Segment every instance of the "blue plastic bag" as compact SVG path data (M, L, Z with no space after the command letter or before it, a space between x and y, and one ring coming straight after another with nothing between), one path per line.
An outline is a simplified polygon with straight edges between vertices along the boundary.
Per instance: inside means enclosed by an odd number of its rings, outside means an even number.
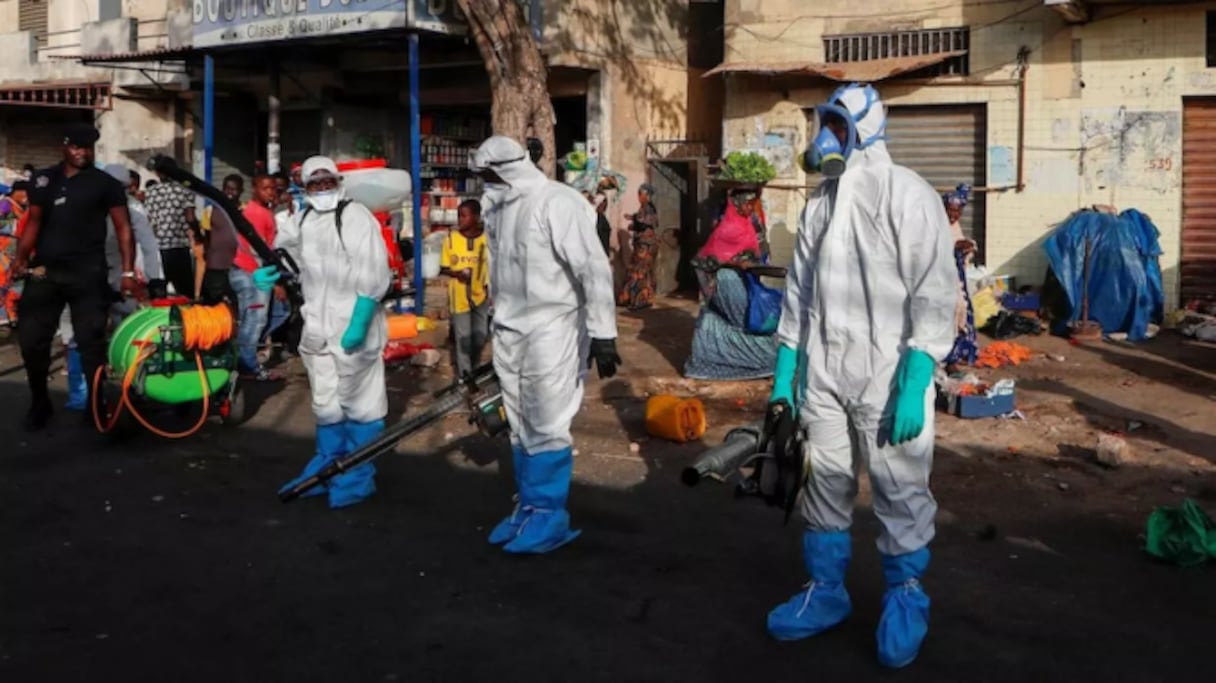
M744 272L744 281L746 285L748 294L748 304L745 330L751 334L770 335L776 332L780 319L784 292L770 288L762 284L758 277L749 272Z

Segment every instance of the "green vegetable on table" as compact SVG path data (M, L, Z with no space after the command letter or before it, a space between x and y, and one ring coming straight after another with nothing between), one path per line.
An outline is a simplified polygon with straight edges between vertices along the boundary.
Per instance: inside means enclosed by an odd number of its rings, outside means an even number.
M754 152L745 152L735 151L727 154L721 169L718 179L739 182L762 184L769 182L776 177L776 168L763 156Z

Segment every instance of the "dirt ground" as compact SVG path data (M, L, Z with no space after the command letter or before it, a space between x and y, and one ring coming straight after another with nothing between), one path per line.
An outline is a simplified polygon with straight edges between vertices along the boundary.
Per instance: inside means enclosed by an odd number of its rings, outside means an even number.
M577 452L571 510L583 537L550 557L508 557L484 541L489 528L512 507L506 445L472 436L464 415L453 415L379 461L378 495L356 508L330 512L318 498L283 506L273 494L312 454L312 425L305 379L295 364L284 386L252 388L253 419L235 430L215 424L188 440L171 442L144 435L118 445L103 443L61 412L49 433L27 437L18 427L26 398L16 349L0 351L0 681L509 681L878 680L939 681L1192 680L1207 668L1215 606L1212 567L1186 570L1154 562L1142 552L1144 519L1153 508L1192 497L1216 514L1216 348L1186 342L1169 333L1136 348L1109 343L1081 348L1053 338L1022 339L1037 355L1020 367L983 374L1017 379L1021 420L962 421L941 415L933 485L941 507L933 565L924 583L933 600L933 628L918 662L896 675L875 664L873 632L883 589L865 487L858 509L854 563L849 578L855 614L844 626L810 641L777 644L764 633L764 614L805 582L798 552L799 527L757 501L734 501L729 487L709 482L690 490L679 482L680 470L733 427L759 417L768 383L705 384L679 379L696 312L691 302L669 301L641 315L621 317L622 376L606 382L592 379L576 427ZM665 391L704 396L712 427L703 444L675 445L644 436L645 397ZM443 366L432 370L408 368L390 374L392 414L425 404L426 391L451 379ZM1094 462L1098 433L1121 431L1132 449L1128 462L1113 470Z

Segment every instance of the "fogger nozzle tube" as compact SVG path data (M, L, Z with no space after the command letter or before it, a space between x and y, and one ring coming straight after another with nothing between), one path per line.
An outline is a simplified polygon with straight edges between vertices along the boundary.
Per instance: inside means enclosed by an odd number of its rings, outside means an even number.
M756 422L735 429L728 433L721 444L710 449L690 465L684 469L681 475L682 482L689 486L696 486L702 478L713 477L724 479L757 450L763 428L763 422Z

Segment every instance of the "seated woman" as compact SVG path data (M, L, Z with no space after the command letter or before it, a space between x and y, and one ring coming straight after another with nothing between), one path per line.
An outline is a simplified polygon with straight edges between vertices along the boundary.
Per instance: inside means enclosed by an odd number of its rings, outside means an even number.
M780 313L780 292L761 286L753 273L760 268L761 243L752 221L758 194L755 189L741 189L730 192L725 214L693 261L701 288L702 306L694 334L691 353L684 370L685 377L709 380L738 380L770 377L775 362L777 346L773 333ZM765 275L776 274L780 269L765 269Z

